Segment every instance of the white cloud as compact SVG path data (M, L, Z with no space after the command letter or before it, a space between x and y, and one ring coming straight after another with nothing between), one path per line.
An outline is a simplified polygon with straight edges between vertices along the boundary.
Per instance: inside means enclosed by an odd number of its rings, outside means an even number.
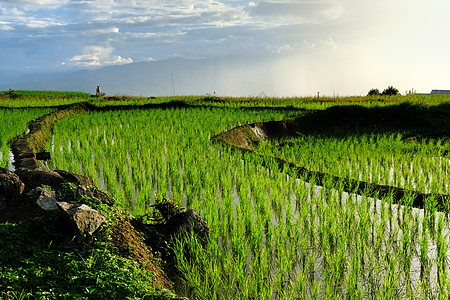
M320 41L320 46L321 44L322 48L326 48L334 50L337 49L337 46L332 37L327 37L329 38Z
M39 28L44 28L52 26L58 26L63 24L62 20L59 20L49 15L37 13L33 10L30 10L23 6L19 8L14 6L2 6L0 1L0 15L3 22L8 24L8 28L15 29L20 37L21 30L28 28L32 29ZM27 34L24 31L23 34Z
M0 3L10 3L14 5L21 5L40 6L61 6L69 3L69 0L2 0Z
M35 19L31 18L27 20L27 26L31 28L45 28L50 26L61 25L63 24L56 22L55 22L51 19L48 18L44 19Z
M344 8L341 3L330 3L330 7L326 8L321 12L323 16L325 16L326 19L333 20L342 19L345 11Z
M249 9L250 15L256 18L264 18L265 22L275 22L280 23L283 19L285 23L317 23L322 21L326 18L336 18L337 12L332 1L320 0L311 1L277 0L262 0L256 4L249 5Z
M119 31L120 31L118 27L110 26L109 26L105 28L99 28L97 24L97 26L93 25L95 26L90 26L90 27L85 29L85 32L92 35L92 34L97 35L107 34L114 33L119 33Z
M124 58L117 55L113 55L114 50L112 47L92 46L86 46L83 50L83 54L76 55L69 59L71 65L76 65L86 67L97 67L111 65L128 64L133 62L133 58Z
M287 44L281 46L276 49L276 53L288 53L294 51L294 49L291 45Z
M7 7L0 7L0 12L1 10L2 15L7 16L20 16L24 15L24 12L16 7L9 8Z
M133 63L133 59L131 58L123 58L120 56L116 56L110 61L106 61L105 60L104 65L109 65L126 64Z
M0 31L9 31L14 29L14 28L7 24L9 23L5 22L0 22Z

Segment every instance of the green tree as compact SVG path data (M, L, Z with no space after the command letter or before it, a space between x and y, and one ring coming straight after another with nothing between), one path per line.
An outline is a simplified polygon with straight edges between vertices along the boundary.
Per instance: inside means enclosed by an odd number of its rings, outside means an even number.
M392 86L387 87L383 92L382 95L384 95L391 96L400 94L398 89L397 89Z
M368 96L375 96L380 95L380 91L376 88L371 89L368 93Z

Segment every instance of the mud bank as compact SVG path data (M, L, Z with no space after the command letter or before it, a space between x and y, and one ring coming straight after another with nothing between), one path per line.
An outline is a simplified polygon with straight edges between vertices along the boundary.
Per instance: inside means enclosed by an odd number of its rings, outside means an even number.
M87 109L80 105L77 106L60 110L44 116L35 120L29 126L29 132L22 135L12 144L12 151L14 155L15 163L14 161L15 169L19 171L24 170L35 170L39 169L40 165L36 159L35 154L39 152L44 151L46 143L53 133L53 127L57 121L68 116L87 111Z

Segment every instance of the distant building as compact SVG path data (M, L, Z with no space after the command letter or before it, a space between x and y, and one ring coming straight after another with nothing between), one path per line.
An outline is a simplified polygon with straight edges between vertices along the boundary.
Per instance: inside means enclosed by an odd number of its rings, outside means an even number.
M430 94L431 95L437 94L450 95L450 90L432 90Z

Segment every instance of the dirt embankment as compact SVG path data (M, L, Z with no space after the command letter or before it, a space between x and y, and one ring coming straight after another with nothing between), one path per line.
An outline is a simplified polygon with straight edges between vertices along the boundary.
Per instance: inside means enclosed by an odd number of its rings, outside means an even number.
M412 207L424 208L426 198L433 196L438 202L438 209L442 211L448 210L445 204L450 195L427 194L392 186L382 185L346 178L311 170L280 158L254 153L255 146L262 140L313 134L326 130L328 134L335 132L341 134L346 131L349 136L360 130L383 130L403 132L407 130L419 132L425 128L429 132L411 135L407 140L419 140L425 138L434 138L450 136L450 110L448 105L433 107L429 108L407 104L402 104L397 106L370 108L366 108L358 106L335 107L310 115L304 116L291 120L256 123L240 126L213 137L214 141L230 146L243 153L250 152L261 157L261 164L266 167L276 164L280 170L287 169L289 175L298 178L303 178L309 182L313 182L318 185L323 185L330 180L341 185L344 191L378 197L393 195L394 203L399 203L405 195L414 195Z
M29 132L22 135L12 144L12 151L14 155L16 170L36 170L40 167L35 154L39 152L44 151L46 142L53 135L53 127L57 121L68 116L87 111L87 109L80 105L77 106L57 111L44 116L33 121L29 126Z

